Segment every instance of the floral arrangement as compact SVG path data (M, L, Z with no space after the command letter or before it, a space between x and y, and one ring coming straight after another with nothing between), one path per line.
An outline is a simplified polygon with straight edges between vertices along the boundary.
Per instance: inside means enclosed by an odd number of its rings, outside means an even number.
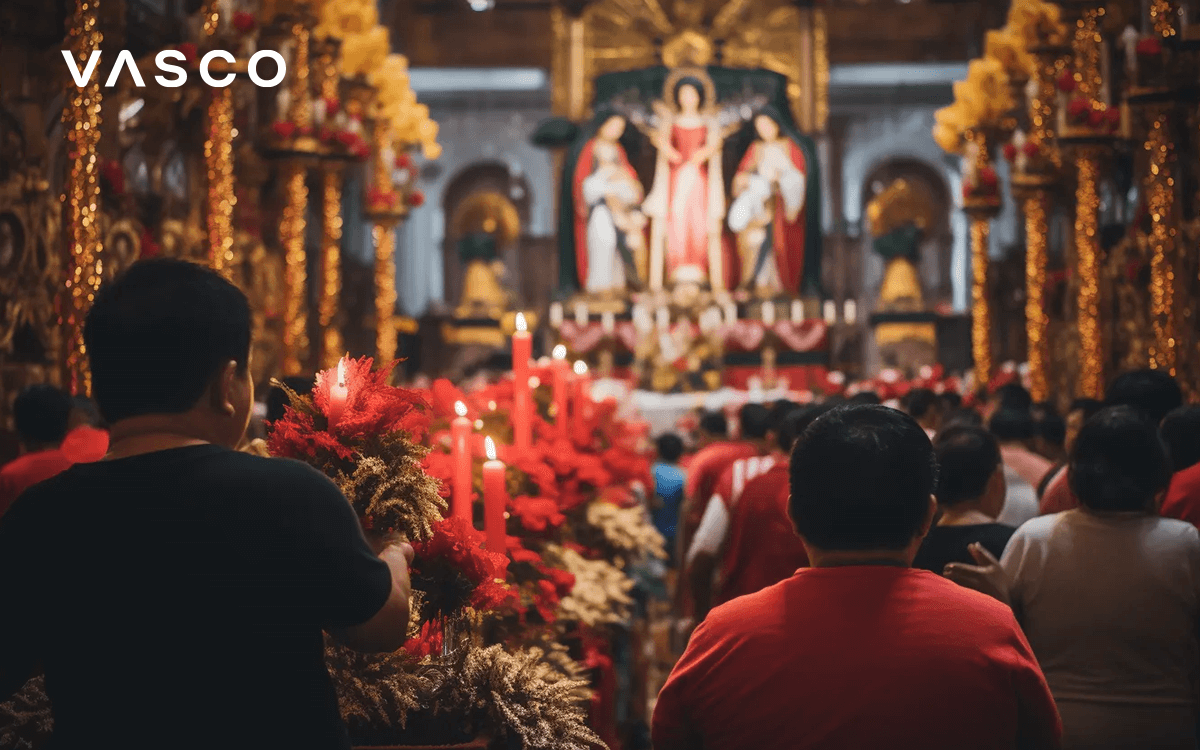
M1007 27L1024 42L1026 49L1042 46L1054 46L1063 45L1067 40L1067 31L1062 19L1061 9L1056 4L1039 0L1014 0L1010 6L1007 22Z
M972 130L992 127L1016 105L1003 63L996 59L987 57L969 62L967 79L953 84L955 102L935 112L934 140L948 153L961 154L964 147L967 133Z

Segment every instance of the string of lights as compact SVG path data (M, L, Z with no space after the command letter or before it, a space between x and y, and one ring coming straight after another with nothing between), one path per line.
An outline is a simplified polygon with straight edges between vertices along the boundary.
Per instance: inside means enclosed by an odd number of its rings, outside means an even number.
M1073 41L1074 63L1078 95L1095 103L1102 89L1102 84L1100 60L1102 39L1099 28L1099 19L1106 13L1103 7L1086 10L1076 23L1076 29Z
M308 319L306 300L307 278L307 257L304 246L308 192L306 182L306 170L301 162L292 162L284 168L285 205L283 209L279 233L285 261L284 290L283 372L287 377L303 373L303 363L309 344L307 327Z
M1167 370L1173 377L1176 373L1176 280L1175 265L1178 237L1175 216L1175 151L1170 139L1170 127L1171 106L1159 106L1151 113L1148 137L1143 147L1149 152L1149 170L1146 182L1147 193L1146 198L1151 220L1149 240L1150 249L1152 316L1154 335L1149 358L1151 367Z
M84 87L69 89L62 118L71 144L69 173L64 200L67 206L67 227L69 247L69 269L63 290L64 303L60 307L67 348L66 365L67 384L72 392L90 395L91 386L86 349L82 336L84 321L103 276L103 248L100 233L100 187L97 148L100 137L102 95L98 77ZM73 53L79 67L84 68L93 51L99 49L104 37L98 27L99 0L77 0L69 34Z
M209 260L211 267L229 278L234 260L234 237L232 215L236 201L234 189L233 145L234 131L234 107L231 87L215 88L208 109L208 135L204 148L207 171L207 214L206 219L209 248Z
M990 336L991 318L987 284L989 263L988 252L990 233L990 218L972 216L970 220L971 250L971 262L973 279L972 290L972 346L976 385L983 385L990 381L992 370L992 356Z
M395 232L395 224L389 220L375 223L373 230L373 239L376 252L375 268L376 332L376 348L378 360L382 362L389 362L395 359L396 347L396 329L394 321L396 299Z
M323 224L322 247L322 291L318 313L318 317L322 332L322 367L336 367L343 348L342 335L336 319L340 305L341 277L341 265L340 246L342 234L342 219L341 212L342 190L341 170L335 165L327 165L323 174Z
M1175 3L1170 0L1150 0L1149 13L1153 28L1155 33L1165 38L1176 36L1175 20L1177 13Z
M1026 299L1025 304L1027 347L1027 356L1030 380L1030 392L1035 401L1044 401L1050 396L1046 369L1049 361L1048 338L1049 317L1046 311L1044 298L1046 278L1048 225L1046 190L1039 189L1023 202L1026 228Z
M1075 234L1076 259L1079 281L1077 301L1077 324L1080 346L1079 396L1102 399L1104 391L1104 363L1100 321L1100 253L1098 227L1100 201L1098 191L1100 152L1099 147L1085 146L1077 149L1075 163L1077 174Z

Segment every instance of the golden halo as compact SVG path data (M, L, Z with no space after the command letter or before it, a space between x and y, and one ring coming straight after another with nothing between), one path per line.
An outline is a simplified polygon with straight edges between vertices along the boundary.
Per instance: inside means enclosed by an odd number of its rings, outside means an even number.
M464 236L476 232L484 232L496 238L497 247L501 249L520 238L521 222L517 208L507 197L495 191L486 191L472 194L460 203L454 213L451 223L453 236Z
M675 87L682 79L690 77L699 80L703 87L704 104L701 109L701 113L707 113L716 109L716 97L715 86L710 76L704 68L692 66L672 68L665 79L662 98L672 112L678 114L679 106L675 96Z

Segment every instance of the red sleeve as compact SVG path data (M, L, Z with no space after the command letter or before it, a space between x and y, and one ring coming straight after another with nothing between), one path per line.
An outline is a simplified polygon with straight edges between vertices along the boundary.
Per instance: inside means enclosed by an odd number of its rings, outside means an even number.
M1046 490L1039 507L1039 515L1047 515L1077 508L1079 503L1070 490L1067 479L1068 470L1064 467L1051 481Z
M1200 464L1174 474L1160 510L1162 516L1186 521L1200 528Z
M710 674L713 657L719 653L716 638L711 634L709 625L706 620L695 629L683 654L673 669L657 700L652 719L652 744L655 750L693 750L703 747L703 736L694 718L697 714L696 698L694 688L705 683L705 678Z
M1014 616L1009 613L1015 650L1012 666L1013 674L1013 684L1017 694L1018 714L1017 746L1031 750L1057 750L1060 746L1062 731L1061 720L1053 697L1040 667Z

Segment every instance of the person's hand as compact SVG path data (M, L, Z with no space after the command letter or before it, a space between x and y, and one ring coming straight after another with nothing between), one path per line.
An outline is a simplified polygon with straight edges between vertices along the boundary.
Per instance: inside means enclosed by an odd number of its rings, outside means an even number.
M385 547L379 554L380 559L386 563L391 571L394 583L398 585L406 597L411 595L411 584L409 574L409 567L415 557L415 550L409 543L401 541Z
M972 543L967 549L978 565L951 563L944 568L944 576L962 586L970 588L993 597L1007 605L1011 605L1009 597L1009 583L1006 575L996 558L979 543Z

